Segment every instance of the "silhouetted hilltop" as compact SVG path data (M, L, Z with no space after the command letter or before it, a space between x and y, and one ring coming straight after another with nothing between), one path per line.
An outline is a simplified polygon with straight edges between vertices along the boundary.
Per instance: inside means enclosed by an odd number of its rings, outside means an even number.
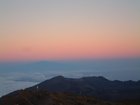
M35 87L37 86L42 90L47 90L50 92L64 92L77 94L79 95L94 96L100 99L112 101L130 100L140 99L140 81L122 81L114 80L116 81L111 81L101 76L95 77L96 76L91 77L75 78L66 78L62 76L58 76L51 79L45 81L37 85L30 88L28 88L32 90L37 88Z
M52 78L32 87L28 88L24 90L19 90L11 93L0 98L0 105L140 105L140 81L124 81L124 82L116 80L115 81L111 81L105 78L100 76L98 77L91 77L75 78L77 79L71 78L66 78L62 76L58 76L53 78Z

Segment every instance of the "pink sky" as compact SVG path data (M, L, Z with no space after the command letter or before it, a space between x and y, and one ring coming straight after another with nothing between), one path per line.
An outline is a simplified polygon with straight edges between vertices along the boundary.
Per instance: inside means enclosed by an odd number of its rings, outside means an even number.
M62 3L55 2L47 2L44 6L44 3L40 2L40 6L36 9L37 3L28 2L26 1L24 5L19 1L14 2L9 5L7 1L0 4L4 6L0 8L2 12L2 16L0 20L2 24L0 25L1 29L0 34L0 61L23 60L47 60L80 59L109 58L136 57L140 57L140 13L138 12L140 9L136 2L132 3L126 2L106 2L90 1L87 2L82 0L78 2L70 1L67 3L62 0ZM112 3L112 6L108 7L110 3ZM49 5L48 8L46 5ZM102 8L99 7L102 6Z

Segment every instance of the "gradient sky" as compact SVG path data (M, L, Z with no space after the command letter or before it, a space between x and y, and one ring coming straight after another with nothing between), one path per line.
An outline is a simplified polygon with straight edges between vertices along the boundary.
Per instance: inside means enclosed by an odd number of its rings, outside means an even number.
M107 58L115 58L136 57L140 57L140 0L0 0L0 61L13 61L22 60L20 61L29 60L55 60L72 59Z

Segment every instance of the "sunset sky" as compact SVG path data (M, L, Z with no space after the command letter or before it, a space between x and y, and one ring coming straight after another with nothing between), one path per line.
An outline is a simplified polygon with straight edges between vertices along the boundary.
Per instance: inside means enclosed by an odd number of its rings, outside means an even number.
M83 59L121 58L134 58L140 57L140 0L0 0L0 61L15 61L54 60L60 60Z

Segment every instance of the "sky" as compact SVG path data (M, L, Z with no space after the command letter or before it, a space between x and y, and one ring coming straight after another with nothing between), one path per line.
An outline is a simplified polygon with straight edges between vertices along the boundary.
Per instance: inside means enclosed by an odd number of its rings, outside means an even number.
M35 84L58 75L62 75L68 77L100 76L104 76L106 78L110 80L140 80L140 0L0 0L0 96L1 96L13 91L35 85Z
M114 58L136 58L140 57L140 0L0 0L0 62L15 61L25 61L48 60L64 60L87 59L91 59Z

